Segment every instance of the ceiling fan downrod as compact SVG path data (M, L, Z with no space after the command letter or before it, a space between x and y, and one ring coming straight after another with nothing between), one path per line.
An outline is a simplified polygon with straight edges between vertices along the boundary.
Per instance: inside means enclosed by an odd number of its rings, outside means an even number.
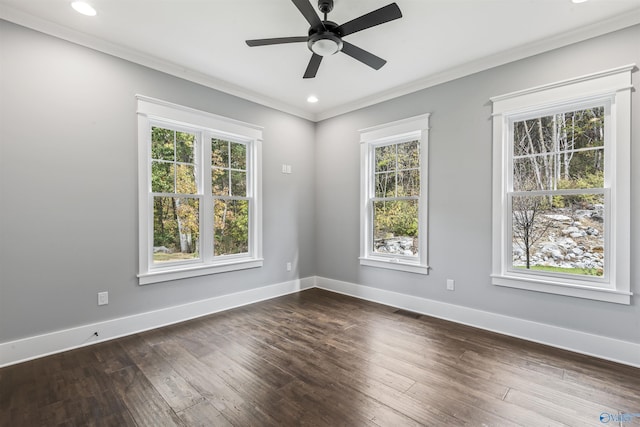
M332 10L334 6L334 1L332 0L318 0L318 7L320 11L324 14L324 21L327 21L327 14L332 11Z

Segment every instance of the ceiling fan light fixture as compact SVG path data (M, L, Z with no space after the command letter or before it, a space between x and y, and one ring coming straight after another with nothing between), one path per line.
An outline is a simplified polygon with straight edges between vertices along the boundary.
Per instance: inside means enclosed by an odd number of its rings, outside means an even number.
M327 56L332 55L338 52L342 49L343 43L341 39L333 34L328 32L315 34L309 37L308 44L309 49L316 54L322 56Z

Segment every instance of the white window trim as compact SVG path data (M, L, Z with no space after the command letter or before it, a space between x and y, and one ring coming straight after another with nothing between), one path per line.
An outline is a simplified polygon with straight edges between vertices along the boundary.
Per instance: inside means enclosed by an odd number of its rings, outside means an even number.
M423 274L428 274L428 219L427 191L428 185L428 149L429 113L360 130L361 156L361 189L360 204L361 208L360 253L360 265ZM411 136L420 140L420 182L421 190L419 200L419 223L418 227L419 243L419 256L415 259L377 255L369 250L373 240L373 228L369 205L374 186L371 170L372 166L370 151L374 146L403 139Z
M631 74L635 63L617 68L491 98L493 105L493 164L492 283L495 285L621 304L630 304L630 195L631 176L630 167L631 125L631 92L633 88ZM519 115L569 104L579 104L589 100L610 102L610 138L605 142L606 164L605 190L610 200L608 250L609 264L608 281L597 284L578 279L569 279L541 274L520 273L510 270L511 246L508 233L507 208L509 141L510 120Z
M263 266L262 243L262 127L242 122L168 102L136 94L138 121L138 203L139 225L139 284L141 285L259 267ZM151 123L173 123L176 127L196 128L201 132L238 141L248 141L249 152L247 169L251 168L253 172L249 176L248 187L254 192L250 202L250 234L249 238L250 254L219 256L209 260L203 259L159 266L153 265L151 257L153 236L150 199L151 190L149 177L150 171L150 135ZM207 236L205 231L201 245L212 244L213 236ZM207 207L201 206L201 215L207 215ZM205 178L205 188L211 189Z

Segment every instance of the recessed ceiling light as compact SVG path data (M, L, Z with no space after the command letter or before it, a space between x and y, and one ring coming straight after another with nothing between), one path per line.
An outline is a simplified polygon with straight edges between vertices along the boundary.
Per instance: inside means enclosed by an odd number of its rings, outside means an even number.
M318 102L318 98L314 95L310 95L307 99L307 102L311 103L315 103Z
M73 9L82 14L88 16L94 16L98 13L96 11L92 6L85 2L81 1L76 1L70 4L72 5Z
M576 4L583 3L589 0L572 0L572 3Z

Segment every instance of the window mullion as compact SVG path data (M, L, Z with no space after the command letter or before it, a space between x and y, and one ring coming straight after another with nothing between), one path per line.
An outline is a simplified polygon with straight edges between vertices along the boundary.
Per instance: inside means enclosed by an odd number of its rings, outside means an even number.
M395 145L394 143L394 150L395 154L394 159L395 164L394 171L394 178L395 184L394 191L396 198L398 194L398 145L400 145L396 143Z
M213 220L214 216L213 211L212 180L212 162L211 143L212 135L208 132L201 132L202 137L202 141L200 150L201 154L199 158L202 165L200 174L202 194L201 213L200 223L201 231L200 247L203 261L210 262L213 258Z
M231 159L232 155L231 150L231 142L227 140L227 154L228 158L227 161L228 181L229 195L233 194L232 193L232 184L231 163Z
M174 128L173 133L173 162L172 160L173 166L173 177L174 193L177 193L177 139L177 132Z

